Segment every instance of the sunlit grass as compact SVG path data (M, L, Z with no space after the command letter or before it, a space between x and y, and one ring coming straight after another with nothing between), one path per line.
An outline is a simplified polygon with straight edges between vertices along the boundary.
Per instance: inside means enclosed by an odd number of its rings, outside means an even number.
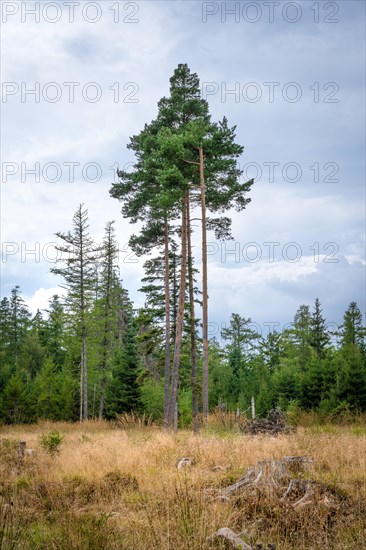
M295 434L275 436L245 436L230 428L223 435L222 428L216 430L213 421L205 433L195 436L190 431L167 432L158 427L131 427L125 430L105 422L91 422L76 424L44 422L33 426L2 427L0 433L0 480L3 488L1 506L6 509L7 499L12 502L12 516L7 525L8 535L14 542L14 548L32 548L175 549L218 548L206 538L220 527L228 526L237 531L253 530L253 502L223 502L216 499L218 490L238 479L246 469L260 460L295 455L307 455L315 458L313 478L338 488L349 498L350 511L346 519L342 517L343 512L329 514L312 510L300 515L292 510L287 512L269 503L267 508L259 507L254 518L259 521L255 536L267 543L276 543L278 549L303 548L351 549L365 546L366 526L364 518L366 497L366 437L362 426L314 426L299 428ZM59 453L52 455L42 448L40 436L54 430L64 436ZM32 451L26 454L23 463L18 464L17 445L22 439ZM194 462L192 466L178 472L176 467L178 458L191 457Z

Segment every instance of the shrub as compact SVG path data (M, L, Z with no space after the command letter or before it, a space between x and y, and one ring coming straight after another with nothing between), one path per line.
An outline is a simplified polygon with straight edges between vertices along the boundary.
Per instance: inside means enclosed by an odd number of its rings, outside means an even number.
M46 434L42 434L40 437L40 444L42 448L52 455L54 455L60 452L60 447L64 439L64 437L60 432L56 431L52 431Z

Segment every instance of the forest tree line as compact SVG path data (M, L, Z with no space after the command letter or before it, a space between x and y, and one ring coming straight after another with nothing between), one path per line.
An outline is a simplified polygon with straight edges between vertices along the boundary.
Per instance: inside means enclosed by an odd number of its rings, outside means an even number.
M356 412L366 411L366 357L365 334L361 313L355 302L351 303L344 314L343 322L335 332L328 331L319 300L315 300L314 308L302 304L296 313L291 327L279 332L271 332L264 338L254 330L251 320L236 313L232 314L228 326L221 331L222 343L213 338L209 344L209 407L235 411L250 411L251 396L255 397L257 414L264 415L273 407L278 406L285 411L293 406L330 415L345 410ZM75 314L65 306L59 295L52 296L45 316L38 312L32 317L22 298L19 287L14 287L10 297L2 298L0 310L1 341L0 406L0 420L6 423L34 422L39 419L77 421L80 416L80 350L82 346L82 335L75 322ZM162 421L164 412L164 325L157 320L161 314L158 307L147 306L136 311L117 278L114 283L110 326L106 337L102 295L97 290L86 317L88 365L88 418L115 419L117 414L134 411ZM190 336L187 332L183 335L181 369L178 403L180 425L189 426L192 421L192 388L190 354ZM202 361L198 361L198 380L202 379Z

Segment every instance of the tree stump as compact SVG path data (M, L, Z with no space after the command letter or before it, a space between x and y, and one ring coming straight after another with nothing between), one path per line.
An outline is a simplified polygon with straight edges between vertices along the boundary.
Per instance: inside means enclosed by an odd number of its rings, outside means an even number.
M20 441L18 447L18 451L17 468L20 469L24 462L24 458L26 449L26 442L24 441Z

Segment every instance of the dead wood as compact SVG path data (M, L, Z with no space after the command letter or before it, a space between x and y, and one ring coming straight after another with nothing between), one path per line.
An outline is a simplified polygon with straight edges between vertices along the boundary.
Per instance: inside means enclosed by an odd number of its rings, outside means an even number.
M177 462L177 469L180 470L186 467L191 466L194 464L194 460L193 458L185 457L181 457Z
M225 527L220 529L208 538L209 541L213 541L217 538L224 539L230 543L233 548L239 548L243 550L253 550L251 546L244 542L242 538L237 534L229 528Z
M227 497L244 488L250 489L262 487L276 488L281 489L287 488L293 473L301 473L306 470L313 461L308 456L298 457L292 456L290 457L284 457L282 460L268 459L260 461L253 467L248 469L242 478L222 491L222 496Z
M298 510L308 506L317 506L321 505L329 507L337 505L342 497L336 490L318 481L301 477L313 465L313 460L306 456L288 456L281 460L269 459L259 461L255 466L248 469L243 477L233 484L220 491L219 498L223 500L229 500L235 493L253 493L277 499L283 503L288 503L293 509Z
M208 540L213 542L217 539L223 539L233 548L238 548L242 550L264 550L268 548L268 550L275 550L277 545L270 544L266 548L263 544L257 543L254 547L248 544L236 533L229 528L225 527L220 529L208 538Z
M243 433L251 435L266 434L270 435L275 436L282 433L291 433L294 429L289 425L287 423L284 415L280 409L276 408L268 413L267 418L255 418L251 420L248 420L244 423L240 425L240 429Z

